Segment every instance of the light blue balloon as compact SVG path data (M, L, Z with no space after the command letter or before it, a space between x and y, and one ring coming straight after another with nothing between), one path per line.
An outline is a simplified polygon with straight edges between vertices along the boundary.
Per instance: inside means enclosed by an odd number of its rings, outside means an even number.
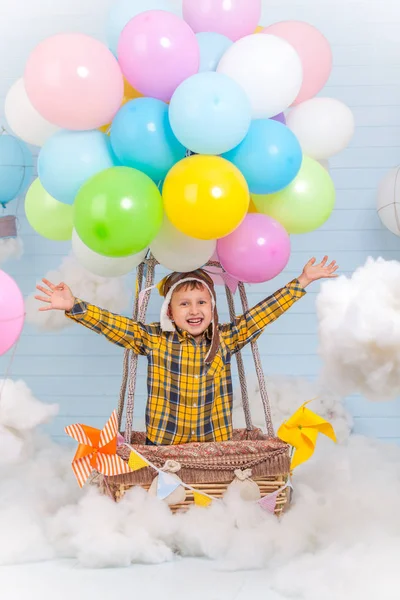
M233 43L229 38L221 34L214 32L202 32L196 34L200 50L200 63L199 72L210 71L216 71L219 62L223 55Z
M80 188L89 178L106 169L118 165L118 161L113 153L108 136L97 130L89 131L73 131L61 130L48 139L40 151L38 159L38 176L45 190L56 199L67 204L73 204L75 197Z
M151 10L162 10L177 14L177 11L171 0L117 0L112 6L108 14L107 29L107 36L108 46L115 56L117 56L117 52L119 39L123 30L130 20L143 12Z
M10 135L4 134L0 136L0 205L4 206L9 202L18 196L23 194L26 190L33 176L33 160L32 155L27 145L22 140Z
M186 150L173 134L168 117L168 107L166 103L154 98L139 98L130 101L121 108L112 122L110 138L113 150L121 164L142 171L157 183L165 177L174 164L184 158Z
M214 72L203 72L192 76L185 80L176 90L170 102L169 117L172 129L175 135L184 146L195 153L217 155L232 149L241 142L248 132L251 121L251 107L249 99L244 91L236 82L226 75Z
M252 121L249 131L243 142L222 157L230 161L242 172L246 179L251 193L258 194L268 194L277 192L289 185L299 172L302 161L302 152L300 144L291 130L281 123L270 119L262 119Z

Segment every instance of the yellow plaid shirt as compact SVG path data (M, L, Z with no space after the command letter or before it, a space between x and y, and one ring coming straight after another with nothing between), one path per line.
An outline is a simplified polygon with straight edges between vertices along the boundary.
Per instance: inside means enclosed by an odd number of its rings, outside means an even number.
M230 440L232 432L232 396L231 357L248 343L258 338L266 326L284 313L291 305L305 294L298 281L294 281L261 302L231 323L219 325L220 337L220 347L212 363L206 366L204 359L210 344L210 339L207 333L199 344L186 332L162 332L159 323L147 325L122 316L116 315L77 299L74 306L66 316L103 335L111 342L148 358L148 399L146 411L146 427L148 439L155 444L170 445L197 441L204 442Z

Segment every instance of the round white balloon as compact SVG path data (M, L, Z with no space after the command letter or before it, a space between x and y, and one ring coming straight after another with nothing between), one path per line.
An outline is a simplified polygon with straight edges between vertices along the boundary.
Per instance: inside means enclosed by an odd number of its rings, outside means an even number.
M182 272L188 272L199 268L208 262L213 255L216 249L216 240L200 240L189 237L175 228L164 215L164 221L158 236L154 239L150 245L151 252L157 261L164 267L173 271Z
M41 116L31 103L27 95L24 84L23 79L19 79L13 84L8 93L5 100L5 116L8 123L15 135L24 141L30 144L41 147L53 134L57 132L60 128L50 123Z
M377 211L382 223L389 231L398 236L400 236L400 167L397 167L390 170L383 179L379 186L377 198Z
M345 149L353 137L355 126L353 113L344 103L332 98L314 98L300 104L292 109L286 117L287 125L297 137L302 147L304 154L317 160L326 159Z
M93 251L82 242L75 230L73 230L72 237L72 247L74 254L81 265L93 274L107 278L118 277L125 275L137 267L144 259L147 253L147 249L130 256L116 258L103 256Z
M231 46L224 54L218 65L217 71L226 74L240 84L247 94L251 102L253 119L270 118L284 111L294 102L300 90L302 83L302 63L296 51L287 41L272 35L264 34L253 34L240 39Z

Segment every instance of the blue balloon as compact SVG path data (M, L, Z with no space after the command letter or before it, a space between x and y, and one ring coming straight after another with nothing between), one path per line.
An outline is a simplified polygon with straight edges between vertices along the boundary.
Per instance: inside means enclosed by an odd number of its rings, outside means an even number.
M50 137L41 149L38 159L38 176L45 190L56 199L67 204L73 204L76 195L82 185L94 175L106 169L116 166L118 162L112 150L108 136L96 130L90 131L71 131L63 130Z
M187 79L177 88L170 102L169 117L172 129L175 135L184 146L195 153L217 155L232 149L242 141L248 132L251 121L251 107L249 99L244 91L236 82L226 75L214 72L203 72L192 76Z
M33 160L32 155L27 145L22 140L10 135L4 134L0 136L0 205L4 206L9 202L25 192L33 176Z
M224 154L224 158L232 162L242 172L246 179L251 193L258 194L267 194L274 193L288 186L298 173L302 163L302 152L300 144L293 132L284 125L271 119L261 119L252 121L248 134L241 144L228 153Z
M108 46L115 56L117 56L118 43L121 34L128 22L141 13L151 10L162 10L175 13L174 7L171 0L117 0L112 6L108 14L107 29L107 36Z
M223 55L233 43L229 38L221 34L214 32L202 32L196 34L200 50L200 63L199 72L210 71L216 71L219 62Z
M112 123L110 136L113 149L117 157L123 166L131 167L142 171L157 183L165 177L174 164L185 157L186 150L173 134L168 117L168 105L160 100L151 98L139 98L128 102L118 112Z

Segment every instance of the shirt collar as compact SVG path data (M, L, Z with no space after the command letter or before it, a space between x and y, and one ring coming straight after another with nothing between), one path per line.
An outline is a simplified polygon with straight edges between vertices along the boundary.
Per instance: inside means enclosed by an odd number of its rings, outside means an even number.
M178 335L179 340L181 343L185 340L192 337L187 331L182 330L175 325L174 325L176 331ZM209 341L213 340L212 339L212 329L213 325L211 323L210 325L203 335L203 339L205 338L204 337Z

